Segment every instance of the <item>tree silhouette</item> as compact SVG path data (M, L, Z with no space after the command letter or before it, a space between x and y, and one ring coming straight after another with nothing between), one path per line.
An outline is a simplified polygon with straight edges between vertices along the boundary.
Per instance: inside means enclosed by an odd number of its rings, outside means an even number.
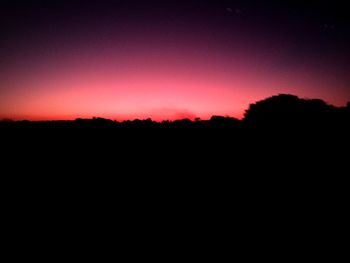
M257 102L250 105L244 116L244 122L257 125L274 126L294 126L299 125L306 126L317 125L325 125L335 118L336 120L336 108L319 99L301 99L296 96L288 94L280 94L280 95L271 97Z
M202 120L198 117L193 121L189 119L170 121L156 122L149 118L144 120L130 120L122 122L115 121L98 117L94 117L91 119L83 119L79 118L74 121L49 121L45 122L25 121L10 121L7 119L0 120L0 128L13 129L21 129L25 128L38 130L43 129L49 130L75 129L79 130L84 129L101 129L102 131L111 130L135 130L140 129L153 131L163 129L170 130L178 128L189 130L193 128L197 132L199 128L202 131L210 130L211 131L215 130L222 135L224 130L227 136L232 136L239 133L250 131L257 133L263 129L267 129L286 128L285 131L291 130L295 128L301 131L329 131L343 133L349 129L350 123L350 102L344 107L335 107L319 99L302 99L294 95L288 94L279 94L251 104L245 113L243 121L234 118L221 116L213 116L208 120Z

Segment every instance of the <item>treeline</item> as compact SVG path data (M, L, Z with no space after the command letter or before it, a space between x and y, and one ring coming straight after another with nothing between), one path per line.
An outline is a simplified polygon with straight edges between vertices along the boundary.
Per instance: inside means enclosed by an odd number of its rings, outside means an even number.
M209 120L202 120L198 118L194 120L186 119L171 121L156 122L151 119L141 120L137 119L120 122L108 119L97 117L90 119L83 119L79 118L73 121L13 121L6 119L1 122L1 127L32 127L79 128L204 128L226 128L253 127L257 128L261 127L270 128L295 128L299 127L304 128L318 128L322 127L326 128L343 128L349 125L350 117L350 102L344 107L337 107L330 105L319 99L301 99L296 96L287 94L283 94L262 100L250 105L246 111L242 120L230 117L218 116L214 116Z

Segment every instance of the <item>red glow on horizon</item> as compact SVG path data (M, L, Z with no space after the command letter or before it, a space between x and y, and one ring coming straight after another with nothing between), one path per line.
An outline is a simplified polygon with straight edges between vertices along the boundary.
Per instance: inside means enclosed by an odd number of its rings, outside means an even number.
M204 49L183 48L177 49L160 47L156 48L123 50L119 52L108 50L95 55L86 51L73 57L68 55L61 58L53 57L41 59L37 58L26 61L25 65L15 70L11 80L2 84L7 86L0 98L0 118L39 120L55 120L100 117L121 121L131 119L145 119L150 118L157 121L190 118L208 119L214 115L228 116L242 118L250 103L281 93L289 93L308 98L320 98L336 105L344 105L348 97L332 92L329 88L338 83L314 70L289 71L285 70L280 71L271 65L268 59L257 52L252 54L247 51L238 50L232 53L217 49L210 50Z

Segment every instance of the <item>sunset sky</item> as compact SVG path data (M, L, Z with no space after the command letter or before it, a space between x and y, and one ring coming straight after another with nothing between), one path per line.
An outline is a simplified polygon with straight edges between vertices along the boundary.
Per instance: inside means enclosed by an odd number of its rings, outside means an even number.
M344 4L339 1L225 1L217 0L209 1L179 0L161 1L143 0L115 1L63 0L44 1L28 0L0 0L0 118L40 120L87 118L95 116L120 120L140 118L150 118L157 120L201 117L205 119L213 115L227 115L240 118L250 103L281 93L290 93L306 98L319 98L337 106L344 106L350 99L350 19Z

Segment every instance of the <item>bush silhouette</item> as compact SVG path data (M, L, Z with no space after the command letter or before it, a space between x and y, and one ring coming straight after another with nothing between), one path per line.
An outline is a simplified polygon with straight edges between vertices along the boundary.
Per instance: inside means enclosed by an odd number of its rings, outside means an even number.
M320 125L328 125L332 121L337 119L336 112L337 114L337 109L333 106L329 105L325 102L319 99L301 99L296 96L288 94L280 94L255 103L250 105L244 116L244 121L250 124L272 126L295 126L299 125L306 126L310 126L314 125L318 127Z

